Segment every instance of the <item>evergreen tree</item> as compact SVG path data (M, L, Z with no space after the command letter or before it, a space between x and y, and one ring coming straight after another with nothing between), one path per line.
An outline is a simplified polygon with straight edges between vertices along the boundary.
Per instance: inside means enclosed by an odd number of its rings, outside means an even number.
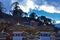
M29 17L32 19L36 19L36 15L37 16L34 12L32 12Z
M22 17L23 13L23 12L18 5L19 3L18 2L14 2L12 5L14 8L12 12L14 13L12 13L14 17Z
M0 13L4 12L3 11L2 2L0 2Z
M24 14L26 18L28 15L25 11Z
M0 18L4 17L3 16L2 14L4 13L4 9L5 9L3 6L2 2L0 2Z

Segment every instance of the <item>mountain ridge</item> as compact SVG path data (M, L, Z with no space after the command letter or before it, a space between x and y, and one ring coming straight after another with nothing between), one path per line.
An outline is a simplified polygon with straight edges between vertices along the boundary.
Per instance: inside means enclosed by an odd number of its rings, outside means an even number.
M55 23L55 27L56 27L60 28L60 23L56 24Z

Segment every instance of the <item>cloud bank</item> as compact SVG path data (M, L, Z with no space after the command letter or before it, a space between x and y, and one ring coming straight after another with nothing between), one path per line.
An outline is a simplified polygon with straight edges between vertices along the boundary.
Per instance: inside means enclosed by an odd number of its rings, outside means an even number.
M16 2L17 1L21 4L19 5L21 9L25 12L27 12L31 9L34 9L43 10L50 13L60 13L60 7L59 2L60 0L59 1L55 0L12 0L12 2Z
M58 20L57 19L56 24L59 24L60 22L60 20Z

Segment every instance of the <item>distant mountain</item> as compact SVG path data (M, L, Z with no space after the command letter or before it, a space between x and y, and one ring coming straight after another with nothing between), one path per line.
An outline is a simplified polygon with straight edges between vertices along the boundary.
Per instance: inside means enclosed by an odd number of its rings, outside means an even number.
M59 17L60 17L60 13L50 13L43 10L38 10L32 9L34 10L30 9L31 10L27 13L31 14L29 13L34 12L39 16L45 16L54 20L60 20Z
M60 28L60 22L59 24L55 24L55 28L56 27Z
M39 16L45 16L51 19L57 21L55 20L60 20L59 17L60 17L60 13L50 13L43 10L38 10L32 9L34 10L30 9L31 10L27 13L31 13L34 12ZM60 22L59 24L55 24L55 28L56 27L60 28Z

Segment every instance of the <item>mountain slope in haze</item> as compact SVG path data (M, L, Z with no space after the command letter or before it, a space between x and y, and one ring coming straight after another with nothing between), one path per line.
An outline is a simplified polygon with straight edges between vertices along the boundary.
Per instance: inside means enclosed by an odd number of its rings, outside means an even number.
M60 22L59 24L55 24L55 28L56 27L60 28Z
M30 13L34 12L39 16L46 16L46 17L56 21L59 20L60 20L59 16L60 18L60 13L50 13L43 10L38 10L32 9L34 10L30 9L31 10L27 13ZM56 28L57 27L60 28L60 23L58 24L54 24Z

